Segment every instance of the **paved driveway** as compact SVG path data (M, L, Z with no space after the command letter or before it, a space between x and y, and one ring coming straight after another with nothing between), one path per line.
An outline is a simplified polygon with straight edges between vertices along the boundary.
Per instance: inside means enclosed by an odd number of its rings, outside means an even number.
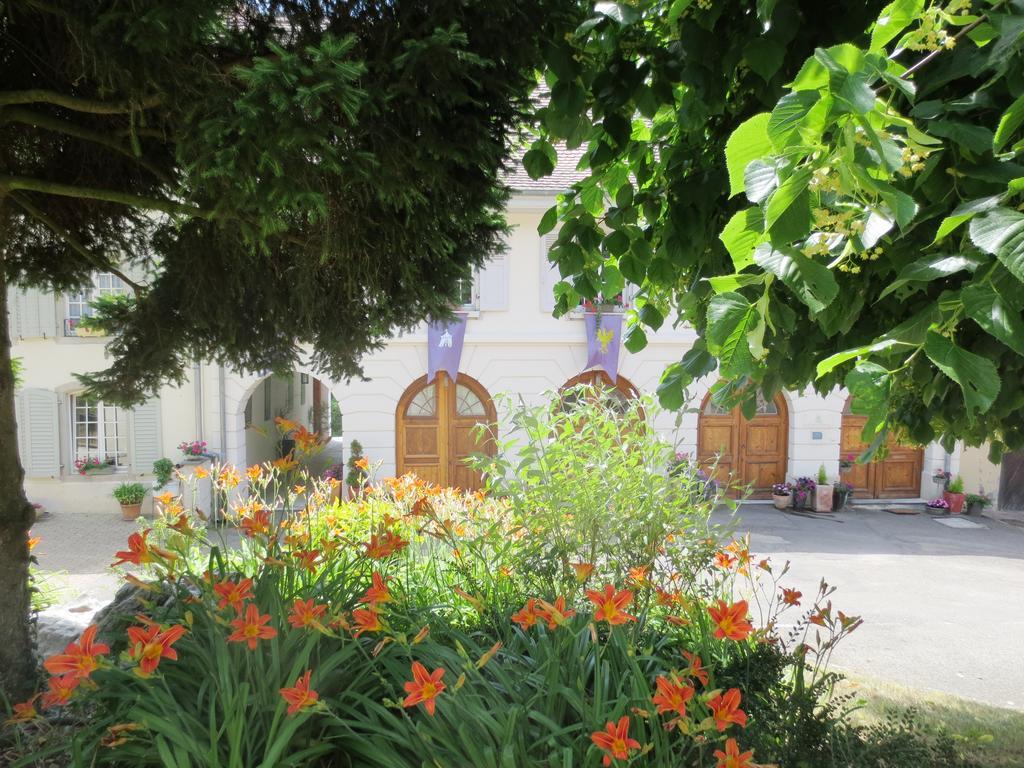
M768 505L745 504L736 515L737 533L750 532L752 552L793 563L785 585L799 588L805 595L814 594L821 577L840 588L832 601L847 614L863 616L864 624L837 649L833 662L842 669L921 688L943 691L1001 706L1024 710L1024 528L985 518L975 518L984 528L955 529L942 526L931 515L897 516L878 509L862 508L830 516L800 515L780 512ZM42 568L65 572L61 579L69 586L54 613L82 623L111 597L117 581L107 569L115 551L122 548L136 524L123 522L116 515L66 514L37 524L33 532L42 538L38 550ZM728 515L717 515L718 522L728 521Z
M985 527L965 529L949 528L927 513L903 517L877 509L859 508L827 517L780 512L767 505L745 504L736 515L737 532L751 532L751 551L758 556L769 554L775 559L793 561L786 585L798 587L806 595L815 593L821 578L839 588L832 598L834 605L849 615L861 615L865 623L839 646L833 658L838 668L919 688L942 691L1004 707L1024 710L1024 528L983 517L966 518Z

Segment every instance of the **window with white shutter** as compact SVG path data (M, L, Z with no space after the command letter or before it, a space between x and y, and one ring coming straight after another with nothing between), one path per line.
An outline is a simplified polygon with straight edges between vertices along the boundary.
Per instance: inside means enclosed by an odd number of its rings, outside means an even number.
M492 255L478 273L480 309L487 311L503 311L508 309L509 254L505 252Z
M38 338L53 338L56 333L56 306L53 294L36 288L19 288L9 287L8 292L8 303L10 315L10 329L12 340L17 341Z
M557 232L551 232L540 238L540 304L541 310L549 314L553 312L555 306L554 287L561 279L557 265L552 263L548 259L548 254L557 239Z
M132 410L131 447L131 462L133 470L137 473L151 473L154 462L162 457L161 422L160 402L156 399L152 399Z

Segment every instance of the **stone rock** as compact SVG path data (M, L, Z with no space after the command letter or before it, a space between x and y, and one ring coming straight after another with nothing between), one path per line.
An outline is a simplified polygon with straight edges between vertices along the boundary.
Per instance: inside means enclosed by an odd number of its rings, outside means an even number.
M36 626L37 636L37 652L40 658L44 659L53 654L62 652L68 643L75 641L86 627L87 625L70 616L54 613L44 613L39 615Z
M145 607L140 596L143 590L131 584L125 584L119 588L111 602L96 613L92 623L98 624L97 639L112 647L124 643L125 629L129 626L136 623L133 616L144 611Z

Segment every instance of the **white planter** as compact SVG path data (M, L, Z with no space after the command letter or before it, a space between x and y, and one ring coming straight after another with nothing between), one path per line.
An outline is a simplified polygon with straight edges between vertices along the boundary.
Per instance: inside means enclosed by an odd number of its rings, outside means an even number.
M831 512L833 504L833 486L830 484L819 484L816 489L815 498L815 504L814 508L816 512Z

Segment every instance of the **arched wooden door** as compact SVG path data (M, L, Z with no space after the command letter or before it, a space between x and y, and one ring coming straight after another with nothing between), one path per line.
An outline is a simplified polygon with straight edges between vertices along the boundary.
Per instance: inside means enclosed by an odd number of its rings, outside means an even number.
M482 486L481 475L465 464L464 460L473 453L494 454L496 447L493 439L486 439L481 443L475 442L474 427L479 423L496 424L495 407L486 389L477 381L460 373L455 384L441 371L433 382L427 383L425 376L413 383L400 398L396 414L396 468L398 476L411 471L424 480L443 486L457 487L466 490L476 490Z
M923 449L900 445L890 434L888 442L889 453L883 460L862 464L853 464L851 468L842 473L842 479L853 486L858 497L877 498L916 498L920 496L921 476L923 464ZM867 420L866 416L856 415L851 412L852 397L847 399L842 416L841 429L841 458L856 457L867 448L861 436Z
M731 495L738 495L749 485L754 498L770 497L771 484L785 481L788 443L788 413L784 398L779 394L769 402L758 392L756 416L748 422L738 407L728 412L711 403L710 394L704 400L698 420L698 463L711 469L718 457L718 463L714 470L715 480L731 485Z
M611 406L624 413L628 408L631 401L639 397L638 392L631 382L621 375L617 376L615 384L604 370L590 370L582 373L568 380L561 388L561 393L578 385L592 386L596 391L602 391L606 393L607 401ZM563 403L567 408L572 405L568 396L563 396Z

